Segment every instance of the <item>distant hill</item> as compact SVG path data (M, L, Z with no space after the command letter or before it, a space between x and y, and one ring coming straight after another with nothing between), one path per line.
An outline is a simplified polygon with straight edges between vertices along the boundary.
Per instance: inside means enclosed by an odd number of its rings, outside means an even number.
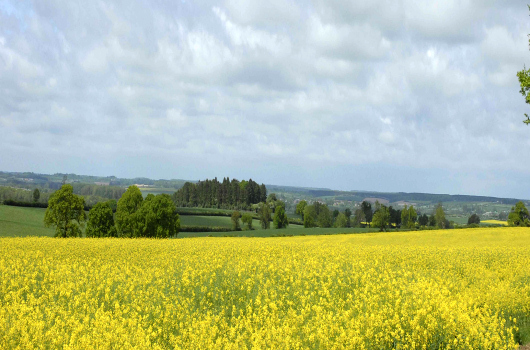
M522 199L493 197L487 196L463 195L436 194L428 193L385 192L369 191L339 191L323 188L316 189L310 188L286 186L266 185L269 193L278 192L297 193L301 195L317 198L332 197L337 200L350 201L354 201L359 202L366 198L380 198L388 200L391 203L402 201L409 202L423 202L427 203L450 202L486 202L512 205Z

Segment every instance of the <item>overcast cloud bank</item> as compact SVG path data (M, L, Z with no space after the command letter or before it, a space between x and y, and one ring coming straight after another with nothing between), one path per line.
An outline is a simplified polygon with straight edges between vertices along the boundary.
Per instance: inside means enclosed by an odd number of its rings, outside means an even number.
M516 72L529 62L528 39L530 20L526 4L509 1L298 1L153 2L135 1L56 1L0 1L0 169L7 171L66 172L134 177L202 179L216 177L252 178L261 183L366 190L458 193L523 198L530 198L530 129L521 123L527 109L518 87Z

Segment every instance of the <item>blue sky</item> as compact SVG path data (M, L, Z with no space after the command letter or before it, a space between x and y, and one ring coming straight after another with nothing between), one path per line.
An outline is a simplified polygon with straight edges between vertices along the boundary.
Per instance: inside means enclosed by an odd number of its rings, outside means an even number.
M530 128L521 123L528 108L518 90L517 71L530 64L527 35L530 31L530 13L524 3L509 1L300 1L296 2L272 1L10 1L0 0L0 171L68 172L105 176L196 179L216 177L251 178L261 183L342 189L489 195L530 199Z

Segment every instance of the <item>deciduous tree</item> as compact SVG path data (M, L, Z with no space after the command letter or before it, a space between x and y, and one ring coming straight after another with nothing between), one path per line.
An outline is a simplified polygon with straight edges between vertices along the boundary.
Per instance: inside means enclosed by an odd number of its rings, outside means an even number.
M528 209L526 207L522 201L519 201L512 209L508 216L508 225L511 226L530 226L530 218Z
M288 225L288 220L287 216L285 212L285 208L283 206L279 205L278 205L275 210L274 218L273 220L274 228L277 229L286 228Z
M143 197L141 192L138 187L133 185L129 187L119 200L117 204L116 217L116 223L119 237L135 237L139 236L137 224L136 212L140 209L143 201Z
M60 189L53 193L48 202L48 206L45 213L44 222L47 227L55 226L55 237L77 237L82 235L81 228L86 220L86 216L84 209L85 201L83 197L73 194L73 189L71 185L65 184Z
M149 194L141 204L140 208L133 214L135 217L136 222L135 224L137 232L136 236L154 238L167 238L177 236L180 229L180 220L179 215L176 211L176 207L168 194L159 194L157 195Z
M89 217L86 230L86 237L117 237L117 232L114 221L112 208L108 202L98 202L89 212Z
M252 230L253 228L253 220L252 216L248 213L244 213L246 214L243 214L241 219L242 223L246 225L246 229L248 230Z
M241 215L239 211L233 211L232 216L231 214L232 228L233 231L237 231L241 230L240 224L239 221L241 217Z

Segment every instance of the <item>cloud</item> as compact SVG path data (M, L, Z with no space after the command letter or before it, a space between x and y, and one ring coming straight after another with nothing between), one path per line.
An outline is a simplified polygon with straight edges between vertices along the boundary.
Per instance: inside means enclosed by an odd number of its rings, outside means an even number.
M146 3L135 1L94 1L86 4L56 0L43 2L7 1L0 6L0 125L4 134L0 142L0 167L5 170L62 171L159 177L200 178L211 176L252 177L262 182L278 181L309 186L368 189L382 189L394 179L388 168L404 174L395 189L425 190L439 183L426 177L440 178L439 174L451 174L446 185L437 187L441 190L464 189L474 181L464 175L471 169L478 174L502 168L506 173L481 178L474 190L501 194L494 186L528 175L528 131L520 121L527 107L519 93L516 73L529 59L527 34L530 30L527 9L512 2L484 1L357 1L261 2L251 1ZM358 182L353 174L361 168L373 174ZM334 177L328 169L340 169L343 180ZM415 173L424 174L413 182L405 179ZM507 185L506 195L514 195L515 187ZM333 177L332 185L318 182ZM283 171L287 174L283 180L275 173Z

